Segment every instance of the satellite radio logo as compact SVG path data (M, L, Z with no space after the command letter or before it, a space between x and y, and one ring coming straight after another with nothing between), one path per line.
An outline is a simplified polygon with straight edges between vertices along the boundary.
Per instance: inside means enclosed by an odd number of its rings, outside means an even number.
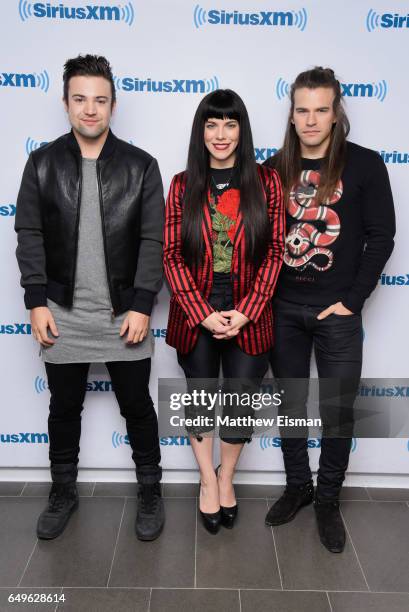
M88 5L66 6L64 3L38 2L33 3L26 0L20 0L18 6L20 19L24 22L31 18L61 20L71 20L80 21L84 20L103 21L119 21L123 22L131 27L135 18L135 11L132 2L128 1L125 5Z
M154 338L166 338L167 328L151 328L151 332Z
M13 324L0 324L0 334L11 335L31 335L31 324L25 323L15 323Z
M341 92L343 97L351 97L374 98L383 103L388 91L388 87L385 80L382 80L377 83L341 83ZM281 100L288 97L290 93L290 84L280 77L276 83L275 91L278 99Z
M292 10L288 11L272 11L242 12L238 10L229 11L222 9L211 9L207 11L198 5L196 5L193 11L193 20L194 24L197 29L206 25L250 26L285 27L293 27L303 32L307 25L308 17L306 9L303 8L297 11Z
M366 20L366 28L368 32L373 32L374 30L379 28L384 29L400 29L409 28L409 14L403 15L396 13L386 13L380 14L376 13L373 9L370 9L367 15Z
M3 217L14 217L16 213L16 206L13 204L7 204L3 205L0 205L0 216Z
M114 75L114 82L117 90L127 92L166 93L180 93L185 94L208 93L219 88L219 81L216 76L206 79L193 80L191 79L173 79L164 81L160 80L156 80L149 77L144 79L137 77L124 77L120 78Z
M35 391L39 394L45 391L49 388L47 383L45 379L39 376L37 376L34 381L34 385Z
M262 451L269 449L281 448L281 438L268 436L263 434L259 439L260 441L260 447ZM309 438L307 441L307 446L312 449L316 448L321 449L321 438ZM351 452L355 451L357 447L357 439L352 437Z
M409 153L398 152L397 150L393 150L392 152L388 152L384 150L380 150L382 151L378 151L383 160L386 164L409 164Z
M112 444L115 449L118 448L123 445L128 445L130 444L128 436L115 431L114 431L111 438Z
M49 439L47 433L42 433L21 432L17 433L0 433L0 443L4 444L5 443L21 444L25 443L30 444L48 444Z
M270 157L276 154L278 150L277 148L256 148L254 149L255 157L256 161L258 162L265 161Z
M21 88L37 88L41 90L45 93L47 93L49 88L50 82L48 71L44 70L40 73L20 73L4 72L0 73L0 87Z
M37 149L49 143L46 141L37 141L33 139L30 137L28 137L25 144L25 148L27 155L28 155Z
M109 380L88 380L86 384L86 391L95 392L113 392L112 382ZM43 377L37 376L34 381L34 385L35 391L39 394L49 389L47 382Z
M169 436L165 437L160 437L160 446L191 446L190 441L188 436ZM112 432L111 440L112 444L115 449L123 445L128 445L130 444L128 436L120 433L116 431Z
M30 137L28 137L25 143L25 150L27 155L29 155L34 151L48 144L49 141L38 141ZM128 140L129 143L133 145L134 143L132 140Z
M389 275L382 273L380 278L379 283L384 286L409 286L409 273L397 275Z

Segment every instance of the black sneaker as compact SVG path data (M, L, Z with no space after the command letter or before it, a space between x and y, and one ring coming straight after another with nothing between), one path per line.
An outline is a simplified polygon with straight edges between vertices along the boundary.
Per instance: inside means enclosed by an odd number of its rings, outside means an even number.
M75 482L65 484L57 483L53 483L51 489L49 496L48 504L45 510L40 514L37 525L37 536L41 539L53 539L63 532L71 515L78 506L79 501L77 488Z
M138 488L138 506L135 524L135 531L138 539L147 541L156 539L160 534L163 528L165 519L164 507L161 492L160 483L150 484L145 484L139 483Z
M316 498L313 502L317 520L320 539L322 543L330 552L339 553L344 550L346 538L345 530L339 508L339 500L321 500Z
M309 482L304 485L299 486L287 485L284 492L280 498L272 505L267 514L265 520L266 525L270 526L274 526L286 523L292 520L300 509L302 507L312 503L314 496L313 482Z

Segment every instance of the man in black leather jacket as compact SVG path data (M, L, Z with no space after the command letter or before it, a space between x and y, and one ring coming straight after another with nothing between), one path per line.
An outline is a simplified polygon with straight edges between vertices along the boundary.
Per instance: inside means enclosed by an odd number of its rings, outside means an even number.
M48 505L39 517L36 534L42 539L51 539L61 534L78 503L76 483L82 411L90 362L106 362L122 415L125 419L139 486L135 530L139 539L152 540L160 535L164 522L164 511L160 488L161 471L157 419L148 387L152 347L150 316L155 296L162 283L162 241L164 206L162 182L157 162L147 153L115 137L108 126L117 101L111 68L105 57L85 55L67 61L64 70L64 103L73 131L31 153L26 165L18 197L15 228L18 235L17 258L21 273L21 284L25 290L25 303L30 312L33 335L41 345L51 396L48 422L52 484Z

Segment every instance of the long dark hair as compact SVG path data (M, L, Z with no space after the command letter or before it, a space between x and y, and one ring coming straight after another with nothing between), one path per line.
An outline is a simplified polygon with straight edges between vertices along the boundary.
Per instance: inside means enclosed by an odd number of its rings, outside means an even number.
M333 103L333 109L336 116L336 122L333 126L327 153L321 168L321 179L317 197L320 201L324 201L331 196L344 168L346 151L346 139L350 129L350 125L343 106L340 83L336 78L333 70L329 68L316 67L299 74L292 85L290 94L291 104L283 145L276 155L277 162L276 167L283 184L286 200L292 187L297 180L301 172L301 157L300 142L293 123L291 122L294 110L294 95L296 90L302 88L314 89L321 87L333 89L335 96Z
M210 119L233 119L238 121L240 128L239 142L236 151L235 167L239 177L240 193L240 209L243 217L247 257L255 263L256 267L260 264L267 250L270 226L267 213L266 200L258 173L249 118L245 105L237 93L229 89L219 89L205 96L198 106L193 122L189 147L187 167L187 177L183 203L182 242L182 254L188 265L196 265L201 263L204 248L202 232L203 206L207 202L210 177L210 168L209 153L204 142L204 130L205 122Z

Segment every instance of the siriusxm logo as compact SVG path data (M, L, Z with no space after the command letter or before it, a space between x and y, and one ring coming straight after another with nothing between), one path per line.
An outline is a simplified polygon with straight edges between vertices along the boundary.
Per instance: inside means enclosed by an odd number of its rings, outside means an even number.
M388 88L386 81L383 80L378 83L341 83L342 96L347 97L352 97L375 98L382 102L383 102L387 94ZM278 99L281 100L289 96L290 92L290 84L280 77L277 81L276 86L276 94Z
M170 436L166 437L160 437L160 446L191 446L190 441L188 436ZM128 436L120 433L116 431L114 431L111 438L112 444L114 448L118 448L123 445L128 445L130 444Z
M404 386L382 387L361 385L358 391L358 396L363 397L386 397L401 398L405 398L409 397L409 386Z
M25 443L30 444L48 444L48 433L25 433L21 432L10 434L0 433L0 443L5 444L13 443L14 444L21 444Z
M160 445L163 446L189 446L191 445L190 440L188 436L169 436L167 437L161 437L160 440Z
M409 274L395 275L388 275L383 272L379 280L380 284L385 286L409 286Z
M167 330L166 328L152 328L151 331L153 337L158 338L166 338L166 334Z
M256 161L264 161L268 159L270 157L276 154L278 150L277 148L255 148L254 150Z
M49 2L46 3L40 2L31 3L26 0L20 0L18 5L20 18L24 22L30 18L65 20L82 20L105 21L122 21L130 26L133 24L135 13L132 2L129 2L123 6L119 5L95 5L67 6L62 3L57 4Z
M27 88L38 88L47 93L49 88L50 82L49 76L46 70L44 70L40 73L8 73L4 72L0 73L0 87Z
M187 79L174 79L163 81L159 80L155 80L149 77L145 79L141 79L137 77L126 77L120 78L114 75L114 82L117 90L128 92L166 93L207 93L215 90L219 88L219 82L216 76L209 79L201 79L197 80Z
M11 217L15 216L16 212L16 206L12 204L7 204L5 205L0 205L0 216L5 217Z
M388 152L384 150L378 151L383 160L387 164L409 164L409 153L404 153L393 150L392 152Z
M15 323L13 324L0 324L0 334L13 335L31 335L31 324L25 323Z
M260 436L260 446L262 450L266 450L270 448L281 448L281 437L273 437L265 435ZM321 448L321 438L309 438L307 441L308 448ZM356 438L352 438L351 452L355 451L357 446L357 442Z
M373 9L370 9L367 15L366 20L366 28L368 32L371 32L378 28L388 29L392 28L396 29L409 28L409 14L403 15L396 13L386 13L380 14L376 13Z
M304 7L298 11L271 11L243 12L236 10L230 11L215 9L206 10L196 5L193 12L193 21L196 28L207 25L255 26L280 27L294 27L304 31L307 24L307 12Z
M43 146L48 144L48 141L39 141L35 140L30 137L28 137L25 143L25 150L27 154L28 155L39 148ZM131 144L134 144L132 140L127 141Z
M119 433L119 432L114 431L111 438L112 444L114 448L118 448L122 445L128 445L130 444L129 440L128 435L124 435Z
M86 391L95 392L113 392L112 383L110 380L88 380L86 386ZM37 376L34 381L34 388L37 393L41 393L47 390L48 386L47 381L43 377Z
M25 144L25 149L28 156L31 153L35 150L49 143L46 141L37 141L33 139L30 137L28 137Z

